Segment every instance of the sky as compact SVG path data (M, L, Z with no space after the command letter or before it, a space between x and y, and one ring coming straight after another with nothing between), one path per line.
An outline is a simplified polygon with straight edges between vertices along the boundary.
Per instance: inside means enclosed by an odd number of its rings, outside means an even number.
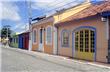
M5 25L10 25L11 27L11 29L12 31L20 33L25 31L28 30L29 24L28 25L29 15L29 2L31 1L31 17L33 18L37 18L35 17L46 15L48 16L54 13L55 13L56 10L59 10L64 8L68 8L76 5L85 1L85 0L12 0L14 1L10 0L3 0L3 1L1 0L0 3L0 24L1 22L0 27L1 27Z

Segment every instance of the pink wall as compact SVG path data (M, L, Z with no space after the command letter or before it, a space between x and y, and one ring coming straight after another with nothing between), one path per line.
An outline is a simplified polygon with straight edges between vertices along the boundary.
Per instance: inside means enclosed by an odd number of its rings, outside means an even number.
M96 61L103 62L107 62L106 55L107 57L108 43L106 36L106 27L104 23L104 22L101 21L101 17L99 16L93 16L91 17L90 17L83 19L78 20L69 22L66 22L62 24L59 26L57 27L59 27L58 32L58 54L71 57L72 55L72 31L77 28L81 26L91 26L96 28L96 36L97 34L96 41L96 47L97 49L96 52L97 50L96 55ZM70 45L69 48L62 48L61 43L61 35L60 37L62 29L66 29L70 31L70 42L69 40Z

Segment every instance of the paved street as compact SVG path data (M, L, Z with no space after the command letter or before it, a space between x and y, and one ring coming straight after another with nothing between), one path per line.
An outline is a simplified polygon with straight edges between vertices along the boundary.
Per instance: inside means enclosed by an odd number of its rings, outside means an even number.
M17 51L16 49L2 48L2 72L110 72L110 69L105 68L91 65L87 64L83 64L70 61L71 62L69 62L65 60L60 59L60 60L56 58L56 60L51 58L50 59L48 58L43 57L45 58L43 58L39 56L36 56L24 53L24 52Z

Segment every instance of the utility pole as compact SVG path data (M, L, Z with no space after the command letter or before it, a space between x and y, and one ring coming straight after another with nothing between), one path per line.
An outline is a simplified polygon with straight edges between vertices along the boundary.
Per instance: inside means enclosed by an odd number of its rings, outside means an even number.
M32 49L32 30L31 23L32 19L31 10L31 0L28 0L28 2L25 0L25 1L27 5L28 12L28 16L29 28L29 51L33 50Z
M27 6L28 17L28 21L29 27L29 31L31 31L31 23L32 19L31 10L31 0L25 0L26 8Z
M31 0L29 0L28 11L29 23L29 29L31 32L31 23L32 19L31 10Z

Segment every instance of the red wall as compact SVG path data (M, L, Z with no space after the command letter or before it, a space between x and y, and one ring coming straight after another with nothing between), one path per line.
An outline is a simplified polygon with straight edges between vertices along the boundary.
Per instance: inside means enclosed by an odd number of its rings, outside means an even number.
M30 32L26 33L23 34L24 42L23 48L28 50L29 42L29 33Z

